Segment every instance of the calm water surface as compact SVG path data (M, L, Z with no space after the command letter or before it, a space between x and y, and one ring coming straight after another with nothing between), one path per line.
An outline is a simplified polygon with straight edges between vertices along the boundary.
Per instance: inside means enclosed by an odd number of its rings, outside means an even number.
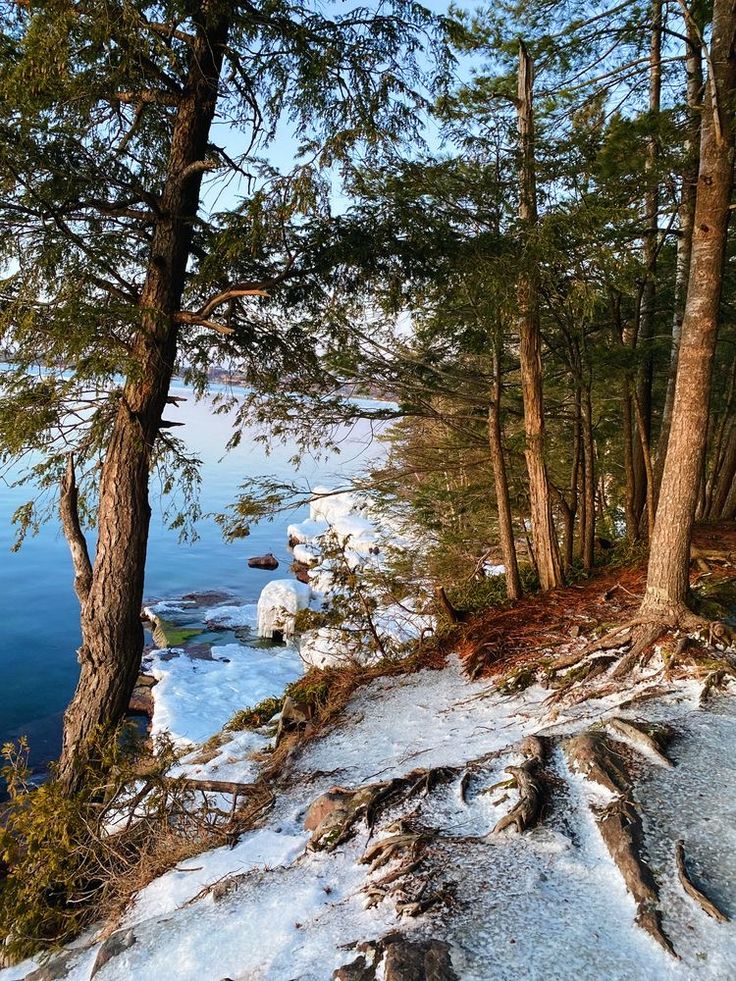
M13 511L30 496L27 488L11 488L12 474L0 486L0 742L27 732L37 762L53 757L57 751L62 712L74 689L78 673L75 650L79 645L79 609L72 585L72 568L67 546L56 521L44 527L38 536L28 539L19 553L10 552L14 536L10 521ZM290 555L286 546L286 525L306 517L306 509L291 511L253 528L249 538L226 545L212 516L203 518L198 525L199 539L191 544L179 544L177 533L166 529L162 502L156 499L154 487L148 561L146 571L146 597L163 598L188 592L222 588L232 590L245 602L255 602L263 585L271 579L289 576ZM269 474L288 479L298 476L289 460L294 447L277 445L269 457L261 444L252 442L246 434L237 450L224 454L231 424L227 416L212 415L209 402L194 402L189 392L179 386L173 393L188 396L188 400L166 414L186 424L175 432L203 462L201 503L204 513L222 513L248 478ZM335 487L377 451L367 424L354 427L345 436L341 455L325 461L306 460L297 474L311 483L323 482ZM276 555L282 566L272 573L247 568L247 557L270 551Z

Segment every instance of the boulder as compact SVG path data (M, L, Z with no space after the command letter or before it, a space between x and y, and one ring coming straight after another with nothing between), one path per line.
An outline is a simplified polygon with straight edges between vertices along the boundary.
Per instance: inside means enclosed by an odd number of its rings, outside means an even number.
M285 735L296 730L304 727L308 724L309 720L308 716L289 695L284 698L279 718L278 726L274 744L278 746Z
M154 705L152 691L153 686L157 683L157 679L151 675L141 674L138 678L129 703L129 711L134 714L141 714L152 718Z
M293 580L279 580L270 581L262 590L257 604L257 623L259 636L264 638L287 639L293 636L295 631L297 613L308 608L312 597L310 585Z
M263 570L272 571L279 567L279 563L276 557L272 553L268 553L260 556L255 556L248 559L248 565L249 567Z
M137 941L132 929L121 930L113 934L104 941L99 950L90 975L90 978L94 977L109 961L116 957L129 948Z
M447 944L436 940L413 942L400 938L387 943L385 947L385 955L383 963L383 981L459 981L453 969Z
M376 976L375 969L368 965L364 956L360 955L353 961L348 964L343 965L333 973L333 981L374 981Z
M50 960L44 965L25 976L23 981L59 981L67 977L79 952L75 950L65 952Z

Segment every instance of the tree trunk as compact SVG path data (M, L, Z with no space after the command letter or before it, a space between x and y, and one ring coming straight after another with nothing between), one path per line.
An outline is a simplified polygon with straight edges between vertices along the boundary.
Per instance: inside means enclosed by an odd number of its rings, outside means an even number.
M488 432L490 452L494 475L499 527L499 537L505 569L506 590L508 598L514 600L521 597L522 591L515 546L507 474L503 444L501 420L501 361L499 347L501 342L499 337L494 347L493 360L493 388L489 410L488 423Z
M518 92L518 127L520 146L520 195L519 214L522 226L522 243L526 250L524 268L519 278L517 291L520 331L520 360L526 443L525 453L529 483L532 536L541 589L545 591L563 584L559 552L552 514L549 486L544 454L545 445L538 287L538 272L529 256L532 234L537 222L534 150L534 124L532 100L533 64L522 42L519 53Z
M686 59L686 98L689 111L689 119L685 147L686 161L681 180L681 197L679 209L679 232L677 248L672 335L667 387L659 435L654 475L655 485L655 507L657 505L670 432L682 326L690 267L698 172L698 147L700 136L701 105L703 84L701 43L696 25L691 19L686 24L688 41Z
M595 523L596 519L595 506L595 488L596 484L595 469L595 450L593 434L592 413L592 403L589 383L585 385L582 407L583 490L583 496L585 520L581 528L581 552L584 571L591 572L594 560Z
M707 439L711 379L717 334L721 287L733 177L734 126L733 111L736 88L736 4L731 0L714 0L712 39L701 133L700 158L690 272L683 324L670 434L655 525L651 543L646 592L642 604L642 616L676 622L686 611L691 536Z
M659 204L659 191L657 169L659 154L658 134L656 130L648 138L647 147L646 171L648 183L645 199L645 226L644 253L645 275L641 301L639 329L637 343L644 347L644 361L638 386L637 396L647 441L651 441L651 425L653 362L650 347L655 331ZM650 44L649 97L650 126L656 127L660 111L661 93L662 0L652 0L652 24Z
M83 765L97 738L111 731L124 717L139 669L143 646L143 631L140 619L150 514L148 496L149 474L154 444L158 434L176 358L177 328L174 318L181 306L195 218L198 211L202 170L191 165L204 160L217 99L228 21L220 16L208 17L208 4L202 2L196 38L192 41L188 79L173 125L166 179L151 247L149 267L139 303L140 325L133 347L134 369L126 381L106 452L99 492L98 541L90 588L81 612L82 645L79 651L81 670L76 692L65 714L63 746L57 775L67 791L72 793L82 778Z

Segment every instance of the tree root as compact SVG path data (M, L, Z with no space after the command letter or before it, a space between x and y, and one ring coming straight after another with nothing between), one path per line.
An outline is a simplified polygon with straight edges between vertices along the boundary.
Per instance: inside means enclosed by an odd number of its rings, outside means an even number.
M707 915L722 923L727 922L729 918L699 889L694 885L687 872L685 861L684 842L680 839L675 845L675 856L679 880L684 890L704 911Z
M623 878L627 888L634 898L637 908L636 922L673 956L678 957L670 940L662 929L660 912L658 908L658 889L651 871L641 856L641 844L643 837L641 818L638 810L632 801L625 797L619 797L596 814L596 822L606 845Z
M607 737L601 731L589 730L566 741L565 751L571 767L618 796L604 808L591 807L598 827L609 852L637 906L636 922L673 956L677 957L671 942L663 930L658 905L658 888L651 871L641 855L643 832L640 814L630 795L632 786L630 775Z
M631 788L631 782L628 772L607 736L603 732L590 730L567 740L564 747L571 769L582 774L586 779L596 782L611 792L617 794L627 794Z
M671 768L674 764L665 753L664 750L673 733L668 728L649 725L624 719L613 718L606 721L607 727L617 736L644 755L655 758L660 765Z
M547 795L545 785L541 775L541 770L547 755L547 748L541 737L529 736L522 741L521 752L528 759L519 766L510 766L505 769L514 778L519 794L519 800L509 813L499 820L493 830L493 834L497 834L509 827L516 827L517 832L521 833L537 824L541 816Z

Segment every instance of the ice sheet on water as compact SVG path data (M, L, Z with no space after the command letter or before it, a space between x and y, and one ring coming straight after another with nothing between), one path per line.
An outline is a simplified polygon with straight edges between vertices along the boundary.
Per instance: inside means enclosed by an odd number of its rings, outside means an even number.
M168 732L177 744L200 743L219 731L238 710L254 705L267 697L280 695L287 684L299 677L303 670L302 663L294 647L255 648L237 644L212 647L213 661L192 659L185 655L169 660L163 660L161 650L151 653L151 672L159 681L153 689L154 703L152 734Z

